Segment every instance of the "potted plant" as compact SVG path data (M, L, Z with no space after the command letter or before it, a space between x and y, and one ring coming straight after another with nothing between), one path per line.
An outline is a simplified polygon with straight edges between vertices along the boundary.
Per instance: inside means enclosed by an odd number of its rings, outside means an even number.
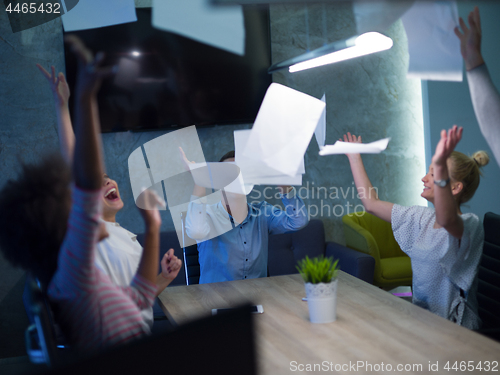
M337 286L338 260L321 256L311 259L307 256L298 262L297 268L304 280L310 317L311 323L328 323L336 320L336 302Z

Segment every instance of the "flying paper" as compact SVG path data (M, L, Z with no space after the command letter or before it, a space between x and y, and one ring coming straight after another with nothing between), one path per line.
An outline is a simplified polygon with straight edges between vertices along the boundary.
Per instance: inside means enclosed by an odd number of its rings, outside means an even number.
M213 5L207 0L153 0L153 6L152 23L154 27L181 35L212 46L226 50L239 55L244 55L245 51L245 34L244 21L242 7L238 5L217 6Z
M358 153L379 153L386 149L390 138L386 138L377 141L365 144L361 143L355 143L338 141L332 145L328 145L322 148L319 153L322 156L335 154Z
M67 32L97 28L137 21L134 0L82 0L70 11L61 16L64 29Z
M247 193L239 167L233 162L212 162L210 163L195 163L189 165L193 179L195 184L199 186L216 190L224 189L224 191L235 194L239 194L246 195L250 193L251 189Z
M317 142L320 149L324 146L325 146L326 136L326 96L324 93L321 99L325 104L325 108L322 113L320 120L315 130L315 137Z
M244 157L262 162L267 166L283 174L293 177L299 174L304 155L325 107L325 103L320 100L306 94L276 83L272 83L267 91L250 134L247 144L242 153Z
M139 197L145 189L153 190L161 197L165 195L172 218L181 246L189 246L195 244L196 240L186 237L183 228L183 219L188 219L186 214L190 206L195 185L211 188L215 191L195 201L209 205L218 204L222 199L221 188L229 193L248 194L239 169L234 163L227 162L221 163L206 163L195 125L164 134L147 142L142 146L135 149L130 155L128 160L130 180L135 202L140 207ZM220 235L233 228L228 219L226 224L211 232L210 238ZM182 148L188 160L198 162L190 165L187 171L186 166L179 149Z
M356 23L357 31L358 35L368 32L376 31L377 32L384 32L395 22L412 6L413 2L409 1L377 0L379 1L367 0L356 0L352 2L354 16Z
M456 2L452 1L434 2L418 1L401 17L407 34L410 59L407 77L431 80L454 81L462 81L462 58L460 52L460 42L454 33L454 29L458 24L458 12Z
M287 176L272 168L267 165L261 160L245 157L242 152L246 147L250 134L253 130L240 130L234 132L235 156L236 163L240 169L245 185L247 189L256 185L302 185L302 174L305 173L305 167L303 157L300 164L297 176Z

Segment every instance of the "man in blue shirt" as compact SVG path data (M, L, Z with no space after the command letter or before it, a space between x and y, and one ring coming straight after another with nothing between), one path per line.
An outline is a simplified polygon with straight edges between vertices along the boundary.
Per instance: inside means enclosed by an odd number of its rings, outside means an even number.
M247 204L246 195L227 192L223 192L224 200L212 205L206 205L205 188L195 185L189 206L186 219L186 232L188 236L197 241L199 254L200 272L200 283L206 283L263 277L267 277L268 247L268 235L296 231L306 226L308 222L308 215L303 201L297 196L294 188L289 186L279 186L281 198L285 206L285 211L264 201L256 204ZM234 162L234 150L221 157L220 162ZM181 149L185 162L187 161Z

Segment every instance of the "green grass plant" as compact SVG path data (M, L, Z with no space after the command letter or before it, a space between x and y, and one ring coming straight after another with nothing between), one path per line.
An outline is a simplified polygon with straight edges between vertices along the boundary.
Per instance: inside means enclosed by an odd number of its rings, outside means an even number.
M326 258L322 255L311 259L307 256L303 259L299 261L296 267L306 283L318 284L319 283L330 283L331 281L336 279L339 270L338 263L338 259L334 261L333 257Z

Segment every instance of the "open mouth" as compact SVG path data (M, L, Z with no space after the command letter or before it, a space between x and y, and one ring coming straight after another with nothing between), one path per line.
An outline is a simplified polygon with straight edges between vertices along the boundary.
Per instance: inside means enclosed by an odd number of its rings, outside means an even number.
M117 193L117 189L113 187L113 188L110 189L105 193L104 198L109 201L115 201L119 200L119 197Z

